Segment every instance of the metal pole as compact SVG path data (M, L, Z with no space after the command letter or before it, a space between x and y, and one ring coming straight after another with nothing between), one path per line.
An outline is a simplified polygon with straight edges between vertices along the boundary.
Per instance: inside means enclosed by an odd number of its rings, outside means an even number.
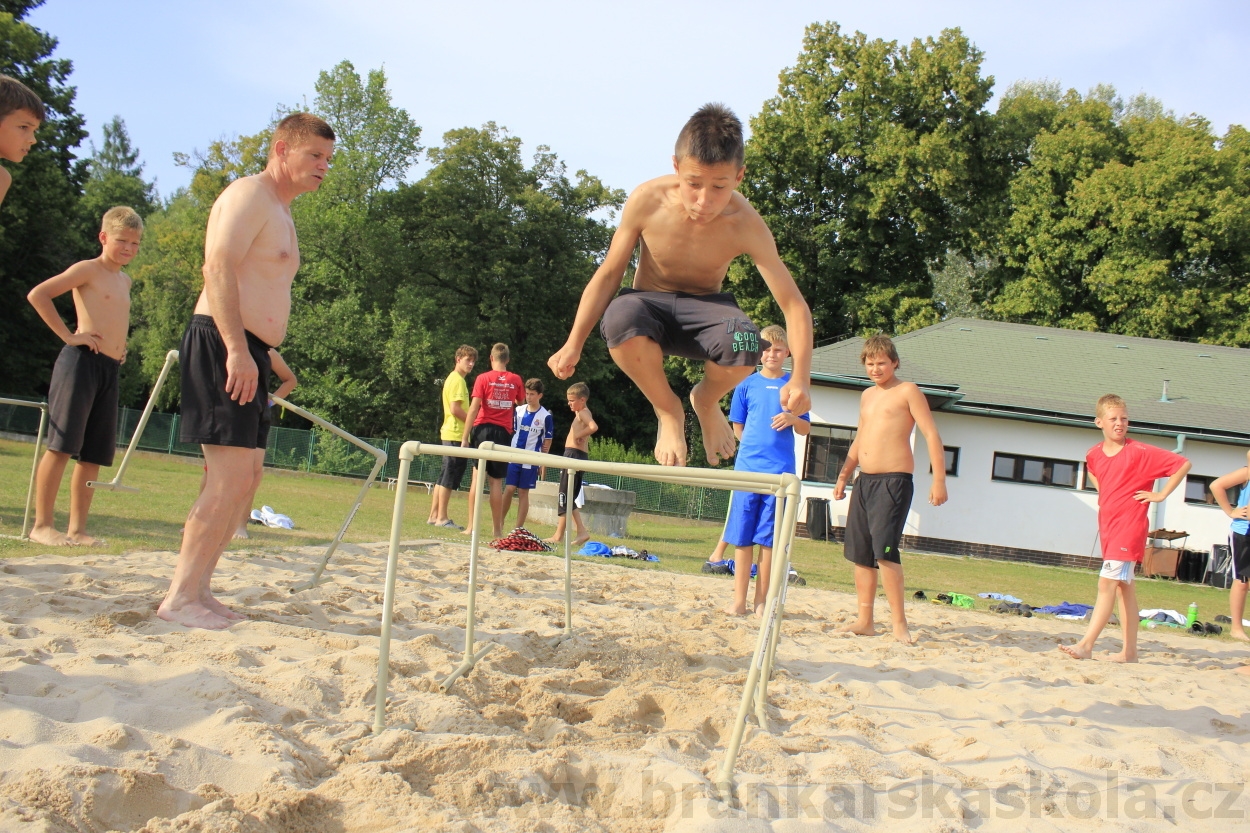
M170 349L166 355L165 361L159 374L123 457L112 480L107 482L89 481L85 484L91 488L138 493L138 488L122 485L121 481L127 469L130 459L140 440L164 383L174 362L179 359L179 351Z
M495 643L489 641L477 655L473 653L475 637L475 605L479 542L479 524L482 504L485 502L478 493L475 500L473 515L471 519L470 560L469 570L464 652L462 662L439 684L440 692L447 693L454 682L472 669L476 662L494 647ZM485 459L480 459L475 471L474 483L479 486L487 479L485 475Z
M398 557L408 479L412 457L406 445L401 450L401 460L398 473L385 582L384 601L379 647L378 671L373 731L376 735L385 729L385 712L389 673L389 652L391 636Z
M48 410L46 404L40 406L40 421L36 436L36 440L23 522L20 538L26 539L29 526L35 487L41 442L46 430L48 419Z

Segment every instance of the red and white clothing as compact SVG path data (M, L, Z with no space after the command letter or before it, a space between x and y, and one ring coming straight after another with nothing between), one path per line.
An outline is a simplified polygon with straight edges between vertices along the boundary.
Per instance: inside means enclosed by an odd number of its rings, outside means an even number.
M481 399L482 405L474 421L474 426L485 424L497 425L505 429L511 438L513 427L513 407L525 401L524 384L520 376L512 372L491 370L477 376L473 385L472 398Z
M1150 504L1137 501L1133 496L1140 491L1153 491L1156 479L1172 476L1185 462L1185 457L1155 446L1126 438L1124 448L1115 456L1106 456L1102 441L1088 451L1086 457L1087 471L1097 479L1099 535L1104 560L1140 562L1144 556Z

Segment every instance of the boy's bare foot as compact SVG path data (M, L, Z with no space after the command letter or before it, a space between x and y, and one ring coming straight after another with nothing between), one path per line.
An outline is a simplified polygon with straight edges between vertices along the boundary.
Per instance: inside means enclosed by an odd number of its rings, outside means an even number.
M1074 659L1085 660L1092 658L1092 651L1083 648L1078 644L1073 646L1061 645L1058 646L1059 650Z
M1247 635L1244 630L1235 630L1230 632L1230 637L1236 640L1243 641L1250 641L1250 636Z
M895 624L893 627L893 635L896 641L901 644L908 645L914 644L914 638L912 637L906 624Z
M665 466L685 466L688 450L685 438L684 411L674 415L667 414L656 411L659 421L654 456L659 464Z
M870 621L866 623L858 621L852 624L839 629L838 632L864 636L871 636L875 635L875 627L874 623Z
M197 603L193 603L175 608L166 599L158 609L157 614L163 620L188 627L215 630L221 630L229 627L231 622Z
M546 543L557 544L562 543L563 539L561 537L553 536L542 540Z
M1136 654L1129 655L1124 651L1114 654L1106 654L1098 658L1101 661L1120 663L1136 663L1138 659Z
M590 536L588 532L584 532L572 540L571 545L579 548L590 540Z
M472 535L473 531L472 527L467 527L463 529L461 534L466 535Z
M747 614L747 610L745 606L738 606L734 604L731 604L722 609L722 612L727 615L734 616L743 616Z
M725 414L720 408L718 400L707 401L701 391L704 382L700 382L690 392L690 401L699 421L708 462L712 466L717 466L721 462L732 458L736 453L736 440L731 426Z
M760 602L755 605L754 611L754 615L758 618L763 619L767 605L766 602Z
M249 539L250 537L246 527L239 527L235 532L231 538L235 540L245 539Z
M226 619L233 621L241 621L250 618L242 614L237 613L222 603L210 594L205 594L200 600L202 605L210 611Z
M29 540L33 542L49 546L68 546L72 544L67 535L61 533L49 526L44 527L36 526L29 531Z
M76 546L103 546L106 542L102 539L83 533L71 533L66 536L70 544Z

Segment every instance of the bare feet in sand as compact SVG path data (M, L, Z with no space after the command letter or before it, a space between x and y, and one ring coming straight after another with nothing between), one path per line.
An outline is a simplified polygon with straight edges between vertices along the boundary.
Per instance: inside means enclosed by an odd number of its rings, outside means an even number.
M211 612L215 613L220 616L233 622L246 620L248 617L242 614L237 613L222 603L209 593L202 595L200 600L202 605Z
M240 526L235 532L231 538L235 540L245 539L249 539L250 537L246 527Z
M1138 659L1136 654L1129 655L1124 651L1114 654L1106 654L1098 658L1101 661L1119 663L1137 663Z
M867 636L871 636L875 635L875 625L871 620L866 623L857 620L855 623L838 629L838 633L846 633L854 635Z
M1058 646L1059 650L1073 659L1084 660L1092 658L1092 651L1081 647L1079 644L1073 646L1061 645Z
M68 546L73 544L67 535L61 533L49 526L45 527L37 526L30 530L29 535L29 540L33 542L48 546Z
M1243 641L1243 642L1250 641L1250 636L1247 635L1244 630L1234 630L1229 632L1230 637L1236 640Z
M700 382L690 392L690 401L700 424L708 464L714 466L733 457L736 452L736 440L731 426L717 399L709 401L703 391L704 383Z
M744 616L747 614L747 610L745 606L740 608L733 604L731 604L722 609L722 613L731 616Z
M106 544L106 541L84 533L71 533L66 536L70 544L76 546L102 546Z
M188 627L215 630L220 630L230 627L231 621L209 610L197 602L174 608L166 598L158 609L157 614L163 620Z
M915 641L910 632L906 624L895 624L893 627L893 635L896 641L904 645L912 645Z
M657 411L659 423L654 455L658 463L663 466L685 466L688 449L685 438L684 410L673 415Z

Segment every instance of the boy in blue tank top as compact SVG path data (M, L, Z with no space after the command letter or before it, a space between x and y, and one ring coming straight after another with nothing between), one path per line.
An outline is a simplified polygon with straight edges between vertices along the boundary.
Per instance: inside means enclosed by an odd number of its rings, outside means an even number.
M1230 587L1230 636L1241 641L1250 641L1243 624L1248 587L1250 587L1250 452L1247 452L1247 465L1226 474L1211 483L1209 487L1213 497L1232 522L1230 526L1230 543L1233 555L1233 581ZM1237 507L1233 507L1228 496L1228 489L1241 487Z

